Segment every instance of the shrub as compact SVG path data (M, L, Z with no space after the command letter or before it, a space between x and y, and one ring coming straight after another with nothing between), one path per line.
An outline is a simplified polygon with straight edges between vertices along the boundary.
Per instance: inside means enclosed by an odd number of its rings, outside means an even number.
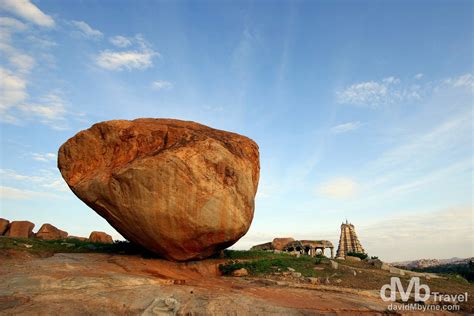
M364 253L352 252L348 252L347 254L348 256L357 257L363 260L367 258L368 256L368 254Z

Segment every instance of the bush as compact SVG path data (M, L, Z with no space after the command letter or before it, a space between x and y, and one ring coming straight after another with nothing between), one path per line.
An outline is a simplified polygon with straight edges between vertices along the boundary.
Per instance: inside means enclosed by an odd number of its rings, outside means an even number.
M348 251L347 256L357 257L361 259L361 260L365 260L368 256L368 254L364 253L353 252L349 252Z

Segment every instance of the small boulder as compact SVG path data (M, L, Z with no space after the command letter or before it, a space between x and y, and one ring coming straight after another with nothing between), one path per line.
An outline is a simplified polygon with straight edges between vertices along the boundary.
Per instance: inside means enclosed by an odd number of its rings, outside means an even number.
M232 273L232 276L237 277L239 277L248 276L248 272L245 268L241 268L236 270L235 269Z
M289 270L287 271L294 272L295 272L295 269L291 267L286 268Z
M380 268L382 270L388 271L390 270L390 266L388 264L384 263L383 263Z
M113 243L113 241L112 237L104 232L94 231L90 233L89 240L90 242L101 243Z
M9 226L7 232L6 230L5 236L12 237L25 238L29 238L34 236L33 231L35 224L31 222L27 221L12 221Z
M330 260L331 268L337 270L338 268L338 263L335 261L334 260Z
M62 230L61 230L50 224L46 223L41 226L41 227L35 235L36 238L46 240L57 240L66 238L68 235L68 233Z
M292 277L297 278L299 278L303 275L299 272L293 272L291 273Z
M390 267L389 272L393 274L397 274L398 275L403 276L405 275L405 271L401 269L394 267Z
M369 262L368 263L375 267L375 268L383 270L390 270L390 269L389 265L385 263L379 259L371 259L367 261Z
M306 278L307 282L308 282L312 284L320 284L320 279L316 277L308 277Z
M0 219L0 236L4 235L8 228L10 222L8 220L1 218Z
M361 258L352 256L347 256L344 258L348 261L354 262L361 261Z

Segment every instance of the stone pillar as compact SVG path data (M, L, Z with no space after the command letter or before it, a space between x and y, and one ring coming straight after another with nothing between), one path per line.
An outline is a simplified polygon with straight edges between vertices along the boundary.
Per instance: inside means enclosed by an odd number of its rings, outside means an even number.
M335 258L334 257L334 250L332 246L330 249L331 255L331 259Z

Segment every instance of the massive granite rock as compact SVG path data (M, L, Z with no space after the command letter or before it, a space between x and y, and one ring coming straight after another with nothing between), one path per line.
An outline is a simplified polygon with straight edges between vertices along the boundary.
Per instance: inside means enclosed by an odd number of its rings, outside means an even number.
M12 221L9 225L9 226L5 234L5 236L10 237L29 238L34 236L33 229L35 225L34 223L27 221Z
M36 238L46 240L57 240L66 238L68 235L68 233L62 230L61 230L50 224L46 223L41 226L41 227L35 235Z
M88 241L89 240L90 242L105 243L113 243L113 241L112 236L104 232L94 231L90 234Z
M5 234L9 226L10 222L8 220L1 218L0 219L0 236Z
M133 121L119 120L97 123L87 130L80 132L61 146L58 156L58 165L63 177L76 195L105 219L125 237L169 259L178 261L205 258L233 244L247 232L253 218L255 197L259 178L259 157L258 146L250 139L237 134L213 129L197 123L166 119L138 119Z

